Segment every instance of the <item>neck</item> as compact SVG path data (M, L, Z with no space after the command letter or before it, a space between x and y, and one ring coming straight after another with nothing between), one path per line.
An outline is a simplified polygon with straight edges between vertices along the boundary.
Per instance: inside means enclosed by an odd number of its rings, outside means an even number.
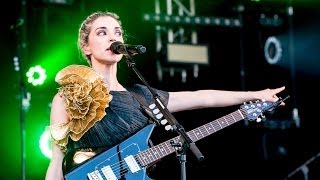
M123 86L118 82L117 75L117 63L110 65L106 65L100 66L102 65L96 66L98 65L92 65L92 68L99 74L103 77L105 83L107 84L110 91L121 91L125 90Z

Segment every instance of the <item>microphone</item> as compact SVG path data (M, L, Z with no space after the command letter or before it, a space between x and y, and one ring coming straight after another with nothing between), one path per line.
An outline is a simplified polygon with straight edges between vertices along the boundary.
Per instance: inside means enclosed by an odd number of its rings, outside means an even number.
M146 48L144 46L140 45L135 45L123 44L122 42L118 41L114 42L113 42L110 47L111 51L116 54L133 55L138 54L142 54L146 52Z

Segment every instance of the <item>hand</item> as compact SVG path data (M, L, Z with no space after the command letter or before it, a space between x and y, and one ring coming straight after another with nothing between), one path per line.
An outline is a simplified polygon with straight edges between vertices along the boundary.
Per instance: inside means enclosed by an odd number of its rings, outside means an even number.
M257 91L256 92L256 97L257 99L261 99L261 100L263 99L267 101L276 102L280 98L276 95L281 92L285 89L285 86L283 86L278 88L272 89L268 88L263 90ZM279 105L283 106L286 104L283 102Z

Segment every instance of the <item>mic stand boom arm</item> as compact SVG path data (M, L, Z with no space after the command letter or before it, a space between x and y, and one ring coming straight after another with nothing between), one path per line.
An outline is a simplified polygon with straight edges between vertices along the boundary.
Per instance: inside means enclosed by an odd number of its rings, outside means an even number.
M141 81L145 84L152 94L155 101L155 104L163 115L168 121L172 127L174 131L176 131L180 136L182 147L188 147L192 151L199 161L203 160L205 158L195 144L186 133L182 125L180 125L161 100L159 95L154 91L143 77L139 71L137 70L136 65L130 54L126 54L125 56L127 59L126 61L128 65L136 74Z

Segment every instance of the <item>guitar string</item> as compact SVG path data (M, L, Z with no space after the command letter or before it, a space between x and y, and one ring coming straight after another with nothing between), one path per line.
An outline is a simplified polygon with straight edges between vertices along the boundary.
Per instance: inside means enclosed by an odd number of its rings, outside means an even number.
M188 134L192 139L192 140L197 139L199 139L198 136L202 136L201 138L205 137L226 127L237 122L243 118L240 113L236 114L233 112L212 122L205 124L191 131L193 132ZM201 134L194 132L198 132L198 130ZM208 132L210 131L214 130L213 131L215 132ZM210 126L209 129L206 127ZM241 113L243 114L243 110ZM237 119L234 118L237 117ZM226 122L226 124L223 123ZM238 112L237 110L236 112Z

